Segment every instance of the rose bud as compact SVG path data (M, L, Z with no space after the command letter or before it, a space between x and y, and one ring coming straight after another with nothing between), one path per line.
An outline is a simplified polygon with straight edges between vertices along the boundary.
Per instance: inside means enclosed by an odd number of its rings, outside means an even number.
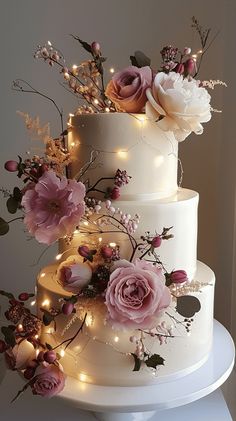
M107 246L102 246L101 249L101 253L104 258L111 258L113 254L113 249L111 247Z
M24 372L24 378L28 380L29 380L34 376L35 372L35 368L31 367L27 367Z
M196 62L193 60L195 59L189 58L184 64L185 73L188 75L191 75L195 73L197 69L196 68Z
M187 274L185 270L175 270L177 271L172 271L170 274L170 280L172 283L179 284L189 281L188 280Z
M120 191L119 187L115 186L111 191L110 194L110 198L113 200L117 200L120 196Z
M13 160L10 160L6 162L4 166L5 169L10 172L14 172L18 171L18 162Z
M101 52L101 48L99 43L95 41L93 42L92 42L91 46L92 50L95 55L99 55Z
M52 350L48 350L50 351L46 351L44 354L44 361L45 361L50 364L54 362L55 361L57 357L56 358L56 353Z
M44 361L44 351L40 351L37 357L37 361L40 362Z
M5 352L7 348L7 344L2 340L0 338L0 353L1 353Z
M67 302L63 304L62 309L62 313L65 315L69 315L73 312L74 308L74 304L70 302Z
M29 294L25 292L26 293L21 293L18 297L19 300L23 301L27 301L29 298Z
M89 256L90 252L90 251L89 247L84 245L85 246L80 246L78 249L79 254L83 257L86 258Z
M151 244L153 248L157 248L160 247L162 240L161 236L157 235L159 236L156 236L152 239Z
M183 74L185 69L183 64L182 63L178 63L174 69L173 69L176 73Z

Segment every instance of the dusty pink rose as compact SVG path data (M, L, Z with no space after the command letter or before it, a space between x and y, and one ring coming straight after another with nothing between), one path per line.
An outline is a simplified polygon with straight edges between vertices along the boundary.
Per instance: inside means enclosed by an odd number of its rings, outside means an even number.
M58 267L58 278L60 283L65 290L76 294L80 292L82 288L86 286L89 282L92 276L92 270L87 263L76 262L72 262L68 263L64 262Z
M162 314L165 308L169 307L171 300L171 295L169 290L165 285L165 278L161 269L154 266L144 260L136 260L134 264L121 259L119 268L119 262L116 263L115 268L111 275L106 292L106 304L108 312L108 320L114 327L119 328L137 329L140 328L152 328L157 324L157 320Z
M43 397L47 397L49 398L59 393L63 390L65 383L65 376L61 368L56 365L52 364L45 364L40 365L36 370L34 380L31 386L33 394L37 395L41 395Z
M188 281L188 278L187 274L185 270L175 270L177 271L172 271L170 274L170 279L172 283L174 283L178 284L183 283Z
M23 197L22 202L25 212L25 216L24 221L30 233L35 236L38 242L50 245L61 237L70 234L74 231L84 213L85 205L84 206L85 187L83 183L73 180L69 180L65 177L59 179L53 171L47 171L39 178L38 182L26 191Z
M9 368L12 369L17 369L21 370L26 368L30 361L31 361L35 358L36 354L35 355L35 350L32 344L26 340L24 340L16 344L11 350L11 348L6 351L5 356L6 362Z
M125 69L115 74L112 79L108 84L106 90L106 95L110 100L114 102L118 109L119 110L132 113L137 113L141 112L147 100L146 93L146 89L151 86L152 82L152 73L151 68L147 66L140 68L134 66L130 66Z

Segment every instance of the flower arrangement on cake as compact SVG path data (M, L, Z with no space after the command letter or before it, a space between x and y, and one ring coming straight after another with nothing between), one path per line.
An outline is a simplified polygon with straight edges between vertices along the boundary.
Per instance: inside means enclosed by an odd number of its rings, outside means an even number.
M116 331L133 331L128 340L132 350L119 352L133 361L133 371L139 371L143 367L155 374L165 362L164 358L146 345L146 338L150 337L161 345L176 338L175 326L189 334L196 314L201 310L201 303L194 293L201 290L202 282L193 282L182 267L167 269L160 256L163 243L172 242L175 235L175 226L164 226L161 231L144 231L141 236L136 234L140 221L140 214L132 214L119 208L119 200L122 196L122 189L129 185L132 191L133 174L129 174L126 168L117 167L113 174L105 175L91 183L90 170L96 168L97 150L93 149L88 162L82 162L75 178L70 178L70 167L73 163L73 142L68 146L67 137L73 126L69 121L68 128L64 129L63 116L59 107L49 96L38 91L25 81L15 80L13 89L23 92L33 92L52 102L59 114L61 126L60 135L55 138L51 137L48 123L42 128L38 119L22 113L27 129L42 140L45 146L45 153L41 156L31 156L5 162L5 170L16 173L24 187L15 187L13 192L3 189L9 214L22 213L8 221L0 217L0 235L6 235L11 221L22 220L28 231L38 242L49 246L59 240L67 246L56 256L59 263L51 276L64 292L52 307L47 298L39 304L39 311L36 315L28 303L33 305L35 301L34 295L23 292L17 297L8 292L0 291L9 300L9 306L5 314L7 324L1 328L3 337L0 341L0 352L4 352L8 368L22 373L27 382L16 398L30 386L34 394L50 397L60 392L66 382L62 366L65 353L92 322L93 316L93 306L98 306L103 323ZM209 46L209 30L203 30L194 17L193 26L201 36L201 51L193 55L190 48L179 49L171 46L164 47L161 52L162 61L157 71L151 67L150 59L140 52L136 52L131 58L131 66L114 74L106 85L104 79L104 64L106 60L98 42L88 43L73 36L92 57L79 65L67 66L62 53L50 43L38 47L35 56L51 66L59 69L67 88L85 102L76 110L75 115L125 113L142 121L146 119L159 127L163 132L172 133L177 141L182 141L192 132L200 135L203 131L202 123L209 122L213 110L210 104L211 98L207 89L219 84L224 85L221 81L200 81L197 77L202 58ZM59 319L63 326L61 338L50 344L50 334L45 341L45 328L56 334ZM77 237L77 247L70 246ZM111 343L104 344L115 348ZM127 251L122 250L124 243ZM71 325L74 329L70 336Z

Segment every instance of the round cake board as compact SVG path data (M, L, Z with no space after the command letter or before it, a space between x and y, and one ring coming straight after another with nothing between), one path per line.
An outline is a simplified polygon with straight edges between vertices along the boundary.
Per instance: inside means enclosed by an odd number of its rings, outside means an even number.
M65 388L57 397L57 399L62 399L84 410L92 411L96 419L103 421L136 421L147 420L154 416L157 411L181 406L197 400L211 393L223 384L229 376L234 366L235 353L235 349L233 341L228 331L218 322L214 320L213 341L213 346L208 360L198 369L192 373L183 377L170 382L153 385L130 387L120 387L95 385L82 382L73 377L68 377Z

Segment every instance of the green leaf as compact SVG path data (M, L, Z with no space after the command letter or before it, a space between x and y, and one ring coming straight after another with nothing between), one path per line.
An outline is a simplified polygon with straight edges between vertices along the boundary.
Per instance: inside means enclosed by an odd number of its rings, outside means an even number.
M81 40L79 37L72 35L72 36L75 40L79 41L79 42L86 51L92 54L93 54L93 52L90 44L85 41Z
M131 64L139 68L147 66L150 66L151 62L150 58L146 56L143 52L139 51L135 51L134 56L130 56Z
M138 371L140 370L142 361L138 358L136 354L132 353L130 354L133 356L134 360L134 366L133 371Z
M13 214L16 213L16 212L18 208L18 201L12 196L10 196L7 201L6 203L7 207L9 213Z
M51 325L50 324L54 319L54 317L49 311L42 308L39 309L44 313L43 316L43 322L45 326Z
M3 326L1 329L1 331L4 336L5 342L12 347L14 347L16 343L15 336L13 330L9 327Z
M177 297L177 301L176 310L179 314L183 316L183 317L190 318L194 316L196 312L199 312L201 308L201 304L198 298L190 295L185 295L187 296L183 296Z
M11 293L9 293L3 290L0 290L0 295L6 296L8 299L15 299L14 295Z
M70 297L65 297L64 300L73 304L76 304L78 299L77 295L73 295Z
M13 196L15 199L16 200L19 202L20 202L22 198L22 194L21 190L17 187L16 186L13 190Z
M9 229L9 225L8 222L7 222L2 218L0 216L0 235L4 235L8 233Z
M145 365L146 363L147 367L151 367L155 369L159 365L164 365L164 361L165 361L161 356L157 354L154 354L150 356L145 362Z

